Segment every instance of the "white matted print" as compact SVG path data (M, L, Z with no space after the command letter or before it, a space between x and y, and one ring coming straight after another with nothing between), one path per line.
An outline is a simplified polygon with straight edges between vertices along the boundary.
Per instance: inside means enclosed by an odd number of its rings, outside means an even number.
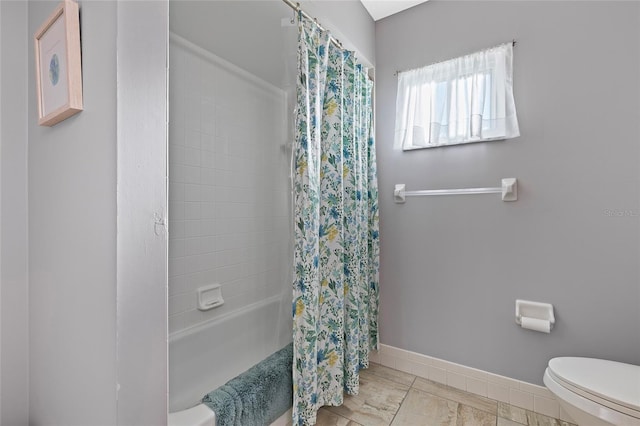
M82 99L82 86L78 4L71 0L64 0L35 34L36 71L39 121L40 125L51 126L83 110Z

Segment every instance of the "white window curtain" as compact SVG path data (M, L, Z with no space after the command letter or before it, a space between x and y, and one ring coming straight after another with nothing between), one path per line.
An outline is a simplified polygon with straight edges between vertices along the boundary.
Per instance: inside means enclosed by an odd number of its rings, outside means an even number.
M401 147L405 150L492 140L508 139L519 136L519 131L513 94L512 83L513 44L511 42L496 47L454 59L398 74L398 87L396 104L395 147Z

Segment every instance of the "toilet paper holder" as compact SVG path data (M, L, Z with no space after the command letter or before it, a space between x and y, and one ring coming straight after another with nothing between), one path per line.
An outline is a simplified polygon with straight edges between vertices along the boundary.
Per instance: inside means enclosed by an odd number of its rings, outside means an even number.
M550 325L550 329L552 329L555 323L554 309L552 304L517 299L516 302L516 323L522 326L522 319L523 317L545 321L548 321Z

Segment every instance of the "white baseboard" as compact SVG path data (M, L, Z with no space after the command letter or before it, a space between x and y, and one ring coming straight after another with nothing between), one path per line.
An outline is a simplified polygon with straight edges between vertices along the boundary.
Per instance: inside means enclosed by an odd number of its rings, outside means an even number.
M370 361L401 371L462 390L551 417L570 422L575 422L559 405L552 393L545 387L499 375L436 358L387 345L381 344L379 351L370 352ZM270 426L291 426L291 409L273 422Z
M370 360L381 365L411 374L452 387L551 417L571 422L573 421L559 405L553 394L545 387L502 376L429 356L386 345L381 344L379 351L373 351L370 355Z

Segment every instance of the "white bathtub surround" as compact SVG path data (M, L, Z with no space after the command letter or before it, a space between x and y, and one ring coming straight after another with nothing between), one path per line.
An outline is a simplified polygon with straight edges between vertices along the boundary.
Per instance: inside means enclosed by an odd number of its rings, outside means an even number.
M285 148L288 112L286 92L266 82L175 34L171 34L170 42L169 192L169 333L175 333L288 291L290 304L290 276L288 266L291 262L289 152ZM218 302L216 309L198 310L197 289L219 283L224 305ZM290 325L283 325L282 331L290 334Z
M169 414L168 419L168 426L216 426L216 420L215 413L210 408L203 404L200 404L189 409Z
M370 353L370 361L459 389L551 417L571 422L574 421L569 416L559 405L554 396L547 388L451 362L387 345L381 344L379 351Z
M216 426L216 421L215 414L205 404L200 404L192 408L174 413L169 413L168 426ZM292 426L292 409L289 409L271 424L270 426Z
M286 342L281 342L275 325L282 316L280 297L273 297L192 327L170 335L169 342L169 357L170 361L169 378L170 385L169 402L169 411L173 413L190 408L200 403L204 395L216 389L273 353L291 341L291 336ZM290 310L290 301L286 301L286 308Z
M205 395L291 342L291 311L290 150L287 146L288 107L286 92L179 36L170 34L169 194L169 401L170 421L182 422L183 410L195 409L196 416L204 415L203 425L209 422L209 408L199 404Z

